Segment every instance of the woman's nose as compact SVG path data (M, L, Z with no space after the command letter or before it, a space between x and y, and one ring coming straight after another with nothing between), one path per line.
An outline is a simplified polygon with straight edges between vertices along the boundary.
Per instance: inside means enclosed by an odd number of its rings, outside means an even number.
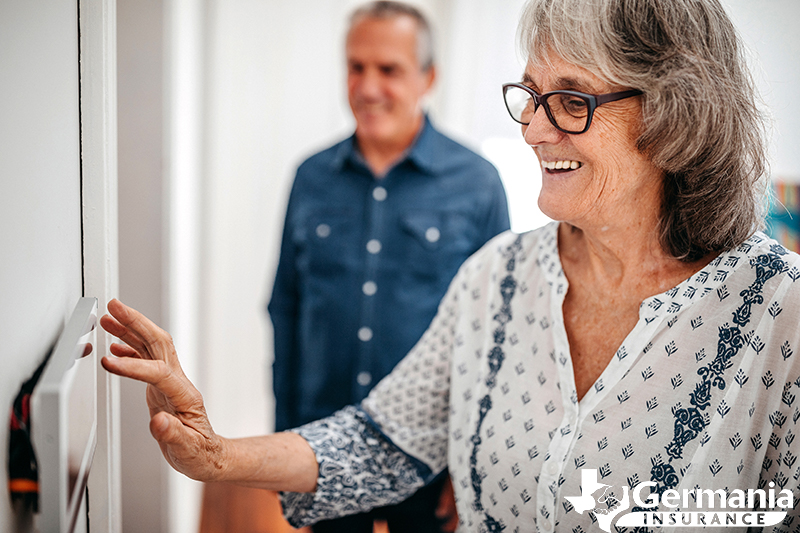
M529 124L522 126L522 132L526 143L532 146L545 143L556 143L564 134L553 125L550 121L543 106L539 105L532 115Z

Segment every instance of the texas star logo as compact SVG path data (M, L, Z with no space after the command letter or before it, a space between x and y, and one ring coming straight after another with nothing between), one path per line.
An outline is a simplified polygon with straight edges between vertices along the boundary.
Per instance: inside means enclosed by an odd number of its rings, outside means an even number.
M581 469L581 496L565 497L582 516L585 511L593 511L599 527L604 531L609 532L613 518L630 507L629 487L623 487L622 496L620 500L609 491L612 486L598 482L596 469Z

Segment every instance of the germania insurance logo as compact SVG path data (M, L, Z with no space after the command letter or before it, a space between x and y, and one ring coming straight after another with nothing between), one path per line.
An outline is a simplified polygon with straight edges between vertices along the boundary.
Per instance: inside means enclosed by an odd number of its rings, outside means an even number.
M787 515L787 509L793 508L793 496L791 490L783 489L776 493L775 484L770 481L768 490L759 489L735 490L685 489L681 491L666 489L661 495L644 490L657 484L651 481L642 482L633 487L614 487L598 482L597 469L581 469L581 495L565 497L580 515L587 511L593 511L599 528L608 533L615 518L617 527L737 527L748 526L763 527L777 524ZM753 509L771 509L768 511L757 511Z

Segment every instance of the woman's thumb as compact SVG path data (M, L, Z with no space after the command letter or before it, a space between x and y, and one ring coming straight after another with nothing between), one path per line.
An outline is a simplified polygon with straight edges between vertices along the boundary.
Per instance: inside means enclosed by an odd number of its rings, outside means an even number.
M180 424L180 422L168 413L161 411L151 418L150 425L150 431L152 435L158 442L170 443L176 438L175 424Z

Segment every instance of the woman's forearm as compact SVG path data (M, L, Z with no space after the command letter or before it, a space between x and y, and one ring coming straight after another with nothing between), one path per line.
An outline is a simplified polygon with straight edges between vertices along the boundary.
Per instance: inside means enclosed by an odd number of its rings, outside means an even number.
M224 481L269 490L299 492L313 492L317 486L318 466L315 454L305 439L296 433L283 432L271 435L234 439L223 439L223 463L217 481Z

